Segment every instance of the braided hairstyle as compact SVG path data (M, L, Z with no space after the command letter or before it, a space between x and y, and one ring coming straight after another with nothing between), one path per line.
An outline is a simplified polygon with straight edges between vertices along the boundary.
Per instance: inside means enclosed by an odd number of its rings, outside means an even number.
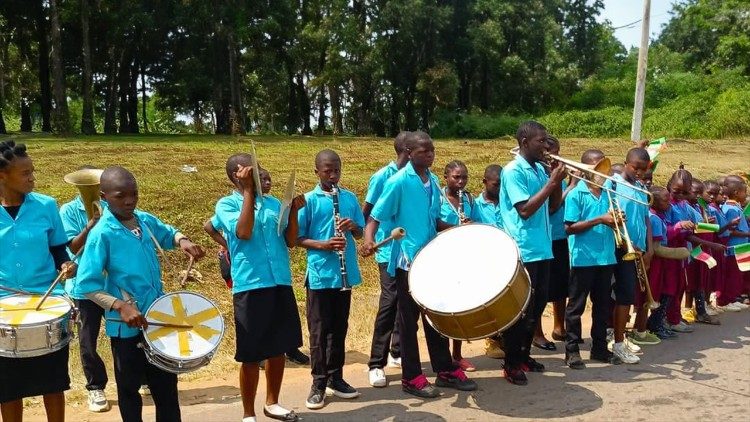
M468 174L468 170L466 166L462 161L458 160L453 160L446 165L444 171L444 175L447 176L451 170L458 168L465 169Z
M674 172L669 181L667 185L667 189L671 192L672 190L672 186L674 183L681 182L683 186L689 189L692 185L693 179L692 175L689 171L685 169L684 163L680 163L678 170Z
M13 141L4 141L0 143L0 171L6 170L11 164L14 159L18 157L23 158L28 157L25 144L17 144Z

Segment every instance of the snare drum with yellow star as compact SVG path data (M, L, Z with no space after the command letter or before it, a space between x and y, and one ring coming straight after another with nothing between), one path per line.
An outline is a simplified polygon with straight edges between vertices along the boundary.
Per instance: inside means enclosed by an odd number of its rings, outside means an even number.
M73 335L73 330L75 309L73 303L66 297L53 295L48 297L37 311L42 295L28 294L16 294L0 298L0 357L23 358L35 357L53 353L68 345Z
M194 371L208 364L214 355L223 337L225 328L224 321L217 306L204 296L193 292L181 291L167 294L155 300L144 315L150 324L144 332L145 341L143 348L150 363L166 371L174 373L182 373Z

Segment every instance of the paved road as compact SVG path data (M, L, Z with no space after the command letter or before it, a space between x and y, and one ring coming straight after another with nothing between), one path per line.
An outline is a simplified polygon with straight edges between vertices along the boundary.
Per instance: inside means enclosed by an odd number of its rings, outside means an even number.
M499 362L482 356L482 341L464 345L464 355L472 358L478 369L472 376L479 384L479 390L471 393L444 390L444 395L437 399L423 401L401 393L398 381L400 374L394 369L387 370L391 386L379 390L368 386L366 368L367 356L357 352L348 353L344 377L363 393L359 399L346 401L334 397L322 410L310 412L303 405L310 386L309 369L300 367L288 368L282 393L282 403L300 413L306 421L493 421L508 418L578 420L600 421L605 420L649 421L654 420L746 420L750 401L750 311L722 315L723 325L718 327L699 325L695 332L647 349L640 364L612 366L587 362L587 370L575 371L562 365L562 352L535 352L537 358L548 367L545 374L530 374L529 386L512 386L500 377ZM241 421L242 412L235 372L216 379L180 383L183 420L187 422ZM111 421L120 419L117 407L108 413L96 415L86 412L81 404L68 410L68 419L75 421ZM41 407L28 411L26 420L43 420ZM153 420L154 405L148 399L144 411L144 420ZM588 357L588 339L581 355ZM258 391L266 391L263 379ZM260 395L255 403L263 403L264 396Z

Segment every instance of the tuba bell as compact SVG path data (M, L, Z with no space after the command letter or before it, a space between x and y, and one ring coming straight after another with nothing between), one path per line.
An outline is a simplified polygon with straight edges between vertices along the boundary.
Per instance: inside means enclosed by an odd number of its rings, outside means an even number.
M100 197L100 180L103 170L99 169L81 169L65 175L63 179L65 182L74 186L79 190L80 196L85 209L88 220L93 219L97 211L101 216L101 205L99 201Z

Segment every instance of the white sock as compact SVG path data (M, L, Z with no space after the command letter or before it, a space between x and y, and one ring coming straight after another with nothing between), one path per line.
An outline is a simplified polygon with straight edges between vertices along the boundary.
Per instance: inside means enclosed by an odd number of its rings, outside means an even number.
M284 408L277 403L270 405L265 405L265 409L270 413L276 416L282 416L287 414L291 412L290 411Z
M640 338L642 338L646 336L647 331L641 331L635 330L636 335Z
M252 416L247 416L249 417L244 417L242 420L242 422L256 422L256 417Z

